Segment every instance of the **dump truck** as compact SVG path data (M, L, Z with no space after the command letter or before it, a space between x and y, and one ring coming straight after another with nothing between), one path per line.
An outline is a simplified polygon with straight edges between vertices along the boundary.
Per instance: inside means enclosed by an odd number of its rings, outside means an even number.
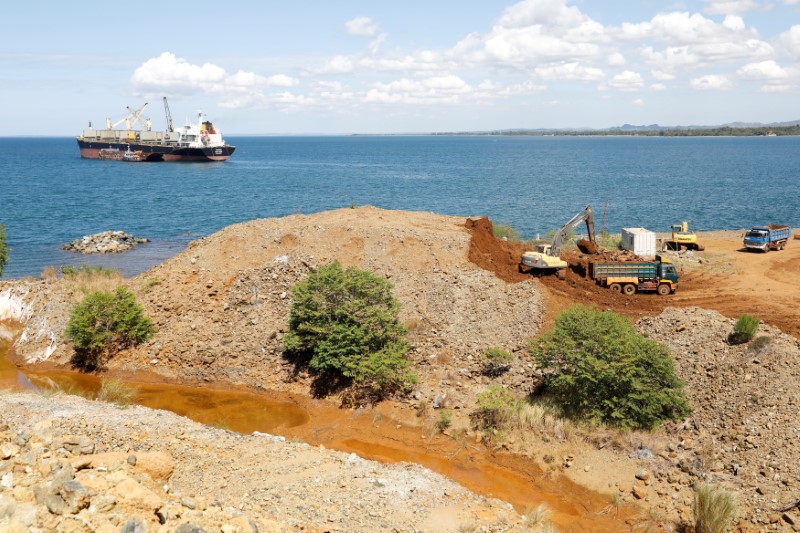
M607 287L616 292L621 292L628 295L632 295L639 291L655 291L660 295L667 295L678 289L678 276L674 265L667 259L657 255L655 261L631 262L601 262L589 263L589 274L599 285Z
M562 245L569 234L582 223L586 224L588 235L588 243L590 247L595 247L595 242L593 213L591 207L587 205L584 209L573 217L557 231L551 243L541 243L537 245L535 250L524 252L518 265L519 273L548 274L554 274L561 279L565 279L568 263L560 258Z
M783 250L787 244L790 234L790 227L783 225L770 225L755 227L746 232L744 239L744 247L748 250L759 250L765 252L772 250Z
M679 250L684 249L701 251L705 249L698 241L698 237L694 232L689 230L688 221L684 221L680 224L675 224L671 226L671 237L664 240L663 244L663 248L667 250Z

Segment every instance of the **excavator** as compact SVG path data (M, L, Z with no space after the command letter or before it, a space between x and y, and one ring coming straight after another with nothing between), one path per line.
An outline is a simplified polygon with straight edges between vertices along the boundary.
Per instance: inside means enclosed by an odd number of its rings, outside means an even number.
M596 252L596 246L592 208L588 205L578 213L557 231L551 243L544 243L536 245L535 251L527 251L523 253L518 268L521 273L529 272L535 275L554 274L561 279L566 278L566 270L568 263L560 258L561 249L565 240L570 233L582 223L586 224L588 235L588 243L581 243L591 253Z

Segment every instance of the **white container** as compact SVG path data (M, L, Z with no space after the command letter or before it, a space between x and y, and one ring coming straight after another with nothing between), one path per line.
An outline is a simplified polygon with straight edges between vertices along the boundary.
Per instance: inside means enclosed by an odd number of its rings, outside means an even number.
M657 249L656 246L656 233L642 228L623 228L621 235L621 245L623 249L631 251L643 259L651 260L655 258Z

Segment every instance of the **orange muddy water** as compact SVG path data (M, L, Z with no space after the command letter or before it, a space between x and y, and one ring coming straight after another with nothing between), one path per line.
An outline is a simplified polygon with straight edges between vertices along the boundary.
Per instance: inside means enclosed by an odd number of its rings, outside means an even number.
M551 511L551 522L563 532L628 532L631 526L622 519L631 517L636 510L623 507L617 517L608 512L611 497L592 492L571 482L562 476L548 477L530 459L509 454L494 454L480 445L456 441L446 436L425 435L422 427L401 424L378 412L340 409L328 403L281 393L258 393L247 391L200 388L164 383L138 382L133 378L124 381L138 390L133 402L149 407L168 410L205 424L243 433L262 432L277 434L342 451L355 453L362 457L387 463L410 462L419 464L448 477L475 492L510 502L520 513L544 503ZM67 392L93 397L101 386L101 377L64 370L45 370L27 367L24 375L7 357L10 336L0 323L0 389L7 388L36 390L56 387Z

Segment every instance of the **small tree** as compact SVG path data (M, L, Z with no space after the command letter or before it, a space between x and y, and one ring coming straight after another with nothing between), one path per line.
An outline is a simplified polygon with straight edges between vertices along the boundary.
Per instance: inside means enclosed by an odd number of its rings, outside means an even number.
M403 389L416 382L416 377L410 368L411 362L406 356L409 346L404 339L407 331L399 321L399 304L392 294L393 286L386 280L361 269L351 268L343 270L338 261L321 267L292 289L293 300L289 316L289 330L283 340L287 355L308 366L312 371L320 376L353 383L357 386L369 390L378 398L397 390Z
M623 316L578 305L564 311L557 317L553 330L531 342L531 351L540 366L549 372L545 378L545 390L551 394L567 414L587 417L591 420L615 424L625 428L653 428L664 420L685 417L691 410L682 391L683 383L675 375L673 359L665 346L640 335Z
M7 236L6 229L4 224L0 224L0 277L2 275L4 268L8 261L8 250L6 242Z
M492 384L484 391L478 394L476 399L477 409L472 415L473 422L478 429L486 431L490 431L500 428L508 418L515 403L514 398L509 390L500 384Z
M73 362L76 366L90 370L101 368L105 358L109 356L116 350L131 347L146 341L152 336L155 330L151 320L145 315L142 307L136 303L134 294L123 287L118 287L113 293L101 291L97 291L85 297L82 303L72 309L66 331L66 336L72 343L76 353Z
M742 314L735 324L733 333L729 337L729 341L733 344L742 344L751 340L754 336L760 323L759 319L749 314Z

